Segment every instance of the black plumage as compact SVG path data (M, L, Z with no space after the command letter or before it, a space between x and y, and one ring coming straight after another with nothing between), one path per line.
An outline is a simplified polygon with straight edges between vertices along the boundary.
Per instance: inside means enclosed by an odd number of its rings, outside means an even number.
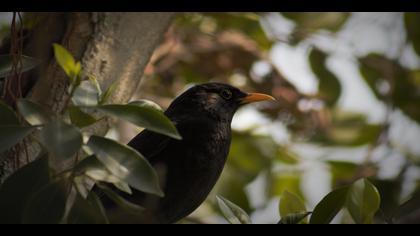
M183 139L177 140L145 129L127 144L142 153L158 172L165 195L161 198L133 190L134 194L130 195L120 192L126 199L147 208L144 214L130 216L125 212L120 210L109 202L104 204L113 215L111 221L122 223L174 223L193 212L206 198L219 178L227 158L231 141L231 122L234 114L241 105L252 102L271 99L273 97L263 94L245 93L232 86L219 83L208 83L194 86L176 98L165 112L165 115L173 121Z

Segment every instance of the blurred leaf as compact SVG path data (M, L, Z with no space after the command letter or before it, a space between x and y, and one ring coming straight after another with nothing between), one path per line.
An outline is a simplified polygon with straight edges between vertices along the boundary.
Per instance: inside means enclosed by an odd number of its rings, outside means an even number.
M67 223L72 224L105 224L109 223L107 217L102 213L104 213L98 206L93 204L88 200L77 194L76 200L75 201L70 211L67 219ZM100 201L99 204L101 204Z
M15 172L3 182L3 183L0 187L0 224L16 224L21 223L22 216L25 205L31 195L42 186L46 185L49 181L49 168L47 155L43 154L34 161L24 166Z
M348 192L348 198L347 196L346 206L355 222L359 224L364 223L364 224L368 223L372 223L374 215L380 206L380 198L379 193L375 186L370 183L367 179L361 179L353 183Z
M418 12L405 12L404 15L404 21L408 39L412 42L415 51L420 57L420 30L419 26L420 18L420 13Z
M316 206L314 210L310 219L310 224L327 224L331 222L331 221L343 207L346 201L348 190L349 192L349 187L344 187L333 191L326 195Z
M298 196L303 197L302 193L300 189L300 183L301 179L299 173L293 174L295 173L284 173L280 174L276 174L270 178L268 185L268 188L270 192L269 196L278 196L282 195L284 191L288 191L298 195Z
M46 124L50 122L53 115L53 114L45 109L40 105L34 102L24 99L19 99L17 106L19 110L19 111L25 119L29 124L34 126Z
M142 107L149 107L153 109L158 110L163 112L163 109L156 103L152 101L144 99L142 99L138 100L132 101L127 104L132 105L136 105Z
M286 221L286 217L290 218L287 221L288 222L293 219L296 220L299 218L296 214L302 214L300 213L306 214L306 208L304 204L300 198L294 194L286 190L281 196L280 200L279 209L280 215L282 219L285 218L283 222L287 222ZM299 220L299 221L303 220L303 218ZM296 215L294 216L291 215Z
M330 171L332 178L332 185L333 187L337 187L346 183L353 178L359 166L356 164L351 162L337 161L328 161L329 167L330 167Z
M85 80L80 83L80 84L75 90L74 94L72 98L73 103L77 106L96 106L100 97L99 96L99 92L97 88L91 81L92 80Z
M15 125L19 125L19 121L15 113L12 108L0 101L0 126Z
M107 91L103 92L100 98L99 103L101 105L105 104L109 99L117 87L118 84L118 80L116 80L105 90Z
M134 124L152 131L166 135L175 139L182 139L173 123L160 111L150 107L151 106L145 106L131 105L103 105L98 107L99 110L114 116L128 121Z
M107 217L105 209L100 199L96 193L92 191L89 194L87 199L92 206L96 209L98 210L103 217L105 221L105 223L109 224L109 221Z
M96 77L92 75L88 75L88 78L91 83L95 86L97 91L98 91L98 93L99 99L101 97L103 93L99 83L96 78Z
M79 74L80 70L80 63L77 65L74 58L69 51L60 45L54 43L53 46L55 58L56 58L57 62L64 71L66 74L70 79L72 84L74 83L77 75Z
M16 144L18 143L35 129L35 127L27 127L15 125L9 125L7 126L0 126L0 153L5 151L12 147Z
M13 65L13 59L11 55L0 55L0 78L4 78L8 76L11 73ZM22 67L20 71L22 72L22 73L30 70L36 67L39 63L37 59L27 56L22 55L21 58Z
M81 176L75 176L73 179L73 184L77 191L83 198L87 198L89 193L93 186L94 186L95 182L88 177L84 175L79 175Z
M278 152L276 156L275 154L276 161L277 160L286 164L295 164L299 163L299 156L294 153L286 147L283 146L278 148Z
M54 157L59 159L64 160L71 157L78 152L82 145L83 141L82 136L79 129L60 120L56 120L46 125L41 131L40 134L40 140L44 146Z
M79 107L75 106L70 106L68 109L70 119L72 123L73 124L80 128L82 128L93 124L97 121L94 117L89 114L82 111Z
M28 200L26 204L22 223L27 224L56 224L61 222L64 215L67 198L68 183L66 179L63 178L56 181L50 183L43 187L38 191L33 194Z
M87 145L95 154L99 161L101 161L110 172L136 189L145 192L155 194L159 196L163 196L163 193L159 186L158 176L147 160L139 153L134 149L126 145L121 144L115 141L105 138L93 135L91 136Z
M299 213L295 213L289 214L281 218L281 219L278 224L297 224L299 223L307 217L312 212L303 212Z
M381 195L380 207L380 211L383 213L386 221L390 221L397 208L399 208L402 185L403 178L399 177L395 179L391 179L385 180L375 179L371 180L378 190L380 197Z
M113 201L119 206L126 210L127 211L134 214L143 214L145 209L145 208L139 205L134 204L129 201L125 200L125 199L116 193L106 186L102 184L98 184L98 187Z
M251 221L249 217L245 211L233 203L226 199L220 196L216 196L219 207L223 214L226 219L227 220L232 224L251 224Z
M318 93L328 106L334 106L338 100L340 96L341 92L341 86L339 81L335 75L327 69L326 63L327 55L323 52L317 48L313 48L309 55L309 59L312 71L318 77L319 81Z

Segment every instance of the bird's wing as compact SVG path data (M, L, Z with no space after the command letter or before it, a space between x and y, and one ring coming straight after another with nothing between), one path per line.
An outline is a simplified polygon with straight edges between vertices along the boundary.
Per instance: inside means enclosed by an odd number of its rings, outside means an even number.
M156 157L173 139L167 136L160 134L148 130L144 130L133 138L128 144L130 146L138 151L153 165L157 161Z

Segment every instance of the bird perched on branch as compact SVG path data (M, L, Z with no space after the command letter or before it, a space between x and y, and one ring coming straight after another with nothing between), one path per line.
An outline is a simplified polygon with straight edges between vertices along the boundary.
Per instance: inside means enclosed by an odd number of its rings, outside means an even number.
M131 140L128 145L140 152L155 168L163 181L162 185L165 196L161 198L134 190L131 195L121 192L119 193L126 199L147 209L143 215L139 216L135 215L122 217L126 213L114 214L121 217L113 222L122 223L174 223L187 216L195 210L206 198L216 183L224 167L229 151L231 140L231 121L238 108L249 103L267 100L274 100L272 96L256 93L246 93L230 85L218 83L207 83L192 87L176 98L165 112L166 116L172 120L183 140L176 140L166 136L146 130L143 131ZM103 202L106 208L116 211L116 206Z

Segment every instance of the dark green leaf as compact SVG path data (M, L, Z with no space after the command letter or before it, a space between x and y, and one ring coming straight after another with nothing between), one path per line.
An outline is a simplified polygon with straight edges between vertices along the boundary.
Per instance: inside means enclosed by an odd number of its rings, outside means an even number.
M42 155L36 160L26 165L7 178L0 187L0 223L4 224L8 223L15 224L21 223L24 207L28 199L35 191L40 189L40 187L46 185L49 181L49 173L48 158L45 154Z
M348 190L349 192L349 187L344 187L333 191L326 195L316 206L314 210L310 219L310 224L327 224L331 222L331 221L343 207L346 201Z
M333 106L338 100L340 96L341 92L341 86L339 81L335 75L327 69L326 63L327 55L323 52L316 48L313 48L309 56L310 65L312 70L319 80L318 92L320 96L329 106Z
M216 196L219 207L227 221L228 221L232 224L251 224L251 222L250 218L246 212L238 206L226 199L220 196Z
M71 157L78 152L81 146L83 141L82 136L79 129L60 120L55 120L44 127L41 131L40 136L40 140L48 151L55 157L63 160Z
M27 127L15 125L9 125L7 126L0 126L0 153L7 150L12 147L16 144L18 143L35 129L34 127Z
M294 213L286 215L283 217L281 219L278 224L297 224L299 223L307 217L312 212L303 212L299 213Z
M13 64L13 60L11 56L12 55L0 55L0 78L3 78L8 76L12 70ZM36 67L39 63L36 59L31 57L22 55L21 58L22 67L20 71L23 73Z
M78 194L74 203L70 211L67 219L67 223L72 224L104 224L109 223L101 208L97 205L88 200L83 198L82 196ZM91 198L95 201L95 198Z
M48 111L40 105L31 101L24 99L20 99L17 104L19 111L28 123L34 126L45 124L49 123L50 122L53 115L52 113Z
M418 12L408 12L404 13L404 21L408 39L412 42L415 51L420 57L420 29L419 25L420 19L420 13Z
M348 192L348 198L347 196L346 206L355 222L360 224L364 222L364 224L373 222L373 217L376 212L379 208L380 204L380 198L379 193L375 186L366 179L361 179L352 184Z
M97 157L99 161L101 161L112 174L124 181L134 188L145 192L163 196L163 193L159 186L158 176L153 168L143 156L134 149L126 145L124 145L112 140L98 136L92 135L87 145Z
M144 99L142 99L138 100L132 101L127 104L132 105L136 105L142 107L149 107L153 109L158 110L163 112L163 110L159 105L152 101Z
M87 113L86 113L76 106L70 106L68 109L70 119L72 123L73 124L80 128L82 128L93 124L97 121L94 117Z
M0 126L15 125L19 125L19 121L14 111L8 106L1 101L0 102Z
M134 214L143 214L145 209L145 208L139 205L134 204L126 200L116 193L106 186L102 184L98 184L98 188L99 186L103 192L113 201L118 205L127 211Z
M99 110L114 116L128 121L138 126L143 127L152 131L166 135L175 139L182 139L173 123L160 111L152 108L149 106L127 105L103 105L98 107Z
M290 192L286 191L284 191L280 199L279 210L280 215L282 219L288 217L286 216L290 216L291 219L295 217L291 217L291 216L295 214L306 213L306 208L304 204L300 198L296 195Z
M23 223L28 224L56 224L61 222L64 215L67 198L68 183L64 178L48 184L42 188L29 198L27 203L25 209L23 217Z
M94 106L98 104L99 96L99 92L96 86L89 80L85 80L87 81L82 81L78 87L76 89L72 98L73 103L77 106Z

